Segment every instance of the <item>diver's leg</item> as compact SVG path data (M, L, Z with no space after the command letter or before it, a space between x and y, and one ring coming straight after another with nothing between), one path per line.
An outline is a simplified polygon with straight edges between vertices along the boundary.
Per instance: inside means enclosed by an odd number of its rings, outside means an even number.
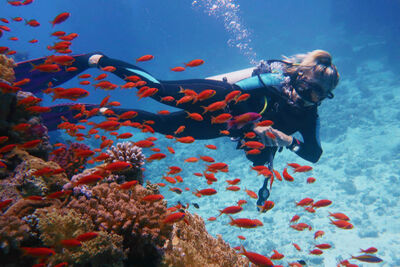
M253 166L261 166L267 164L268 169L272 172L273 170L273 162L274 156L278 148L274 147L265 147L261 152L260 154L256 155L252 155L246 154L246 156L249 160L253 162ZM265 178L262 186L259 190L258 192L257 209L264 204L264 203L269 197L270 193L268 189L268 185L269 177L268 177L266 178Z
M223 126L214 124L210 124L209 122L204 120L200 122L187 118L186 112L180 111L174 112L168 115L161 115L141 110L133 110L138 112L138 115L134 118L130 120L132 121L142 123L146 121L152 121L155 123L149 125L155 130L153 131L166 135L173 135L179 137L187 136L191 136L196 139L211 139L216 138L221 136L219 131L222 130ZM113 108L112 110L119 115L126 111L130 111L133 109L117 109ZM181 126L186 126L182 133L175 135L175 131Z
M195 106L201 111L200 105L207 105L213 102L223 100L226 94L227 94L233 90L240 90L240 88L234 85L225 82L214 80L198 79L171 81L165 81L159 80L146 71L132 64L127 63L120 60L113 59L103 55L98 62L98 67L101 68L108 66L112 66L117 69L112 73L123 79L124 79L128 76L136 75L146 82L146 85L150 87L157 88L158 92L151 97L157 101L160 101L163 96L172 96L176 101L185 95L180 92L181 88L194 90L195 92L199 93L204 90L208 89L212 89L216 91L216 93L209 101L197 102ZM162 102L165 104L187 110L194 108L191 100L189 103L185 103L177 106L175 102Z
M57 72L42 72L37 70L33 70L32 64L36 66L44 63L46 59L45 57L18 63L14 69L16 78L16 82L23 79L28 78L31 80L26 84L21 86L22 90L34 93L38 93L45 89L49 87L49 82L51 82L53 86L58 86L67 81L73 78L77 75L89 68L88 59L94 54L99 54L97 53L88 54L80 55L73 56L75 60L71 66L61 66L60 68L61 70ZM74 67L77 69L74 71L65 71L69 67Z

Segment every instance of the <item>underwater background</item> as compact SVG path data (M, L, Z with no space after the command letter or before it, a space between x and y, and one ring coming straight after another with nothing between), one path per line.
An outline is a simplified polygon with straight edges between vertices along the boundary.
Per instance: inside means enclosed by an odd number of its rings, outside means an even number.
M255 201L244 192L245 188L257 192L262 184L263 178L250 169L251 162L247 160L242 150L235 150L236 144L226 137L187 144L176 143L158 134L152 135L158 138L157 147L173 146L176 152L162 160L145 164L144 179L158 184L170 166L181 166L184 181L179 187L192 189L179 194L168 190L168 186L159 188L170 206L190 203L189 212L199 214L205 221L207 231L214 237L218 234L233 247L243 245L246 250L269 256L274 248L286 257L274 263L287 266L288 262L303 260L310 266L335 266L339 261L359 254L361 248L375 247L379 250L375 255L384 260L374 266L400 266L400 184L400 80L398 75L400 66L400 21L398 17L400 10L400 1L394 0L271 1L247 0L199 0L195 1L177 0L114 0L69 0L47 1L35 0L31 5L15 7L2 0L0 4L0 17L9 18L18 16L39 21L42 25L36 28L27 27L24 22L14 23L11 31L0 38L0 46L7 46L16 51L15 60L20 61L50 55L46 47L55 41L50 35L54 30L79 33L71 47L74 55L98 51L108 56L135 64L135 59L146 54L154 55L154 60L137 64L160 80L175 80L208 77L254 66L262 59L276 59L321 48L331 54L340 74L340 80L333 99L324 101L319 108L321 123L320 138L324 152L317 164L311 164L285 149L275 157L274 168L281 172L289 161L313 166L312 174L295 174L293 182L275 181L269 199L275 202L274 208L266 213L258 213L255 207ZM98 104L107 95L121 103L121 107L139 109L155 112L163 109L176 110L150 99L137 100L136 89L107 91L90 88L90 95L79 102ZM229 164L229 172L216 174L218 181L210 186L219 192L214 196L198 198L190 191L209 187L193 173L204 170L205 163L184 163L185 158L209 155L217 161ZM215 221L207 221L209 217L219 215L218 210L235 204L239 199L248 200L239 217L260 219L265 226L254 229L242 229L230 226L228 216L222 215ZM306 197L331 200L333 204L312 214L294 204ZM328 212L342 212L349 216L354 227L350 230L339 229L329 223ZM331 244L332 248L319 255L308 254L316 243L313 234L318 229L326 233L318 242ZM173 72L169 69L196 58L206 61L199 67L187 69L183 72ZM301 221L312 226L313 230L297 231L289 227L289 220L296 214L300 215ZM71 12L71 18L53 28L49 22L60 12ZM124 141L138 141L151 135L123 126L118 132L133 132L133 138ZM49 135L51 143L73 141L70 136L60 131ZM226 179L240 178L240 192L226 191ZM44 94L42 106L71 102L62 100L53 101ZM82 142L93 148L99 146L100 140L89 139ZM76 78L64 84L64 88L80 86ZM123 82L116 77L110 77L109 81L119 85ZM308 184L306 180L310 175L316 178L316 183ZM204 147L208 144L216 145L218 149L213 151ZM84 73L99 75L99 70L91 69ZM291 243L297 243L303 250L298 252ZM143 152L146 156L153 153L144 147ZM18 36L18 41L7 40L12 36ZM38 38L38 43L32 44L27 41ZM371 264L352 261L360 266ZM242 234L247 240L237 239Z

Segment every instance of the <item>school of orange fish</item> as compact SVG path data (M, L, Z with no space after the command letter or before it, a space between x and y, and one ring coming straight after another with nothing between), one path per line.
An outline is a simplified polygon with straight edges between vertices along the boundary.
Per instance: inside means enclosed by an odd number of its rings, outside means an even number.
M109 108L103 115L106 119L98 124L88 120L99 113L101 107L113 107L120 106L119 102L110 100L109 95L100 102L100 108L86 110L84 105L76 104L70 107L79 112L74 118L80 121L75 124L65 119L57 126L77 141L83 142L89 138L101 139L100 147L89 150L76 150L75 154L88 159L88 163L97 164L104 162L109 156L101 151L112 145L117 139L130 139L134 135L130 132L118 133L121 126L134 127L145 133L153 134L152 121L140 123L132 121L137 114L134 110L117 115ZM56 72L63 68L72 72L77 70L71 66L75 59L70 56L72 41L79 36L76 32L67 34L59 29L51 34L57 41L52 45L48 45L47 49L55 54L48 56L43 64L31 68L43 72ZM122 85L117 85L105 80L110 72L116 71L114 66L108 66L101 69L102 73L96 77L86 74L79 75L80 85L109 90L139 88L137 95L139 99L156 95L158 89L149 87L137 76L125 77L126 83ZM292 174L310 172L314 168L289 162L281 173L276 170L270 170L264 166L250 167L258 174L270 179L270 189L275 180L291 182L295 180ZM216 162L211 156L204 155L197 157L189 157L184 162L194 163L201 160L209 164L204 171L194 173L195 176L204 177L208 186L217 181L216 172L229 172L229 165L223 162ZM247 201L238 199L237 205L225 207L219 211L219 216L226 214L230 219L229 225L241 228L251 228L262 227L263 223L257 219L230 217L234 214L240 213ZM73 186L96 184L110 173L130 168L132 164L120 161L98 166L98 172L82 177ZM234 90L226 96L224 101L217 101L204 108L203 114L187 112L187 119L202 121L204 113L223 110L230 101L237 103L246 100L251 96ZM50 82L47 88L42 89L45 94L52 94L52 99L68 99L74 101L89 96L89 90L81 88L53 88ZM269 257L253 252L247 251L243 245L235 248L257 266L284 266L274 264L274 261L282 260L285 256L275 249ZM182 98L176 100L171 96L163 97L160 101L169 102L176 101L177 108L182 103L202 101L213 97L216 92L212 89L205 90L198 94L187 88L181 88ZM147 139L134 141L134 145L155 152L146 158L147 162L158 161L168 157L156 144L157 138L150 135ZM229 128L234 124L244 124L252 120L244 114L233 118L231 114L224 113L212 118L211 123L226 123L228 129L221 131L221 136L229 134ZM358 266L348 260L356 260L372 263L383 261L374 255L378 251L374 246L360 251L364 254L340 261L337 265L350 267ZM27 112L34 114L49 112L51 108L40 106L41 98L31 96L17 102L19 106L23 106ZM319 209L331 205L332 201L325 199L315 201L311 198L303 198L295 204L310 213L315 213ZM183 170L177 166L169 166L169 170L162 178L165 182L156 183L161 187L185 182L179 174ZM170 214L161 222L168 224L183 222L188 223L185 219L185 208L181 204L168 208ZM348 216L340 212L330 213L330 223L344 231L354 228ZM26 255L39 258L46 258L56 253L50 248L40 247L22 247ZM40 144L42 140L34 140L19 144L9 144L0 147L0 156L11 151L16 147L27 150L33 149ZM97 234L92 232L61 242L64 247L80 247L82 242L96 238ZM9 19L2 17L0 28L0 38L6 33L12 34L12 24L22 22L24 18L18 17ZM20 86L29 83L30 79L23 79L12 84L0 83L0 90L4 93L15 93L21 90ZM300 221L300 216L294 215L290 221L290 227L297 231L312 230L311 226ZM264 148L264 144L256 141L248 141L242 145L251 149L245 153L258 154ZM46 198L64 198L73 192L66 190L47 195L46 197L32 196L27 198L39 201ZM322 243L309 250L309 254L319 256L332 247L330 243ZM211 187L193 190L193 194L198 197L211 196L217 194L216 190ZM181 72L187 67L197 67L205 62L196 58L183 66L172 67L170 71ZM43 168L32 174L38 176L50 176L65 171L61 169ZM51 23L53 28L70 18L70 13L64 12L57 15ZM190 144L196 140L191 136L177 137L167 134L166 139L173 139L177 142ZM226 180L227 184L226 190L235 191L242 190L238 185L242 179L237 178L232 180ZM165 198L162 194L144 196L143 201L155 202ZM56 143L51 153L56 155L64 152L66 147L63 143ZM267 200L259 209L264 213L274 208L274 201ZM131 181L120 185L120 190L129 190L136 185L138 181ZM33 4L33 0L7 2L16 7ZM14 131L25 131L31 126L25 122L12 127ZM17 52L8 47L0 46L0 54L12 55ZM37 27L41 25L36 19L25 20L27 27ZM136 63L152 60L153 55L144 55L136 59ZM0 204L0 211L12 204L12 200L2 200ZM178 194L182 194L182 188L170 186L169 190ZM262 126L273 126L273 121L261 121L256 124ZM253 199L259 198L255 192L245 189L244 191ZM319 230L314 232L314 240L323 236L325 231ZM257 137L253 131L245 133L246 140ZM185 125L175 130L175 135L184 133ZM0 136L0 145L8 141L8 136ZM171 154L176 154L172 145L165 148ZM317 180L310 176L305 182L312 184ZM218 148L210 143L206 148L214 151ZM298 262L290 262L288 266L303 266ZM7 39L15 42L20 39L16 36L12 36ZM168 115L169 110L161 110L157 114ZM293 242L294 249L301 251L300 246ZM34 39L28 42L35 45L40 40ZM7 168L4 163L0 160L0 168ZM208 221L215 221L218 217L209 217ZM274 135L268 132L266 136L273 139ZM245 236L239 235L238 239L245 240ZM66 262L55 266L67 266ZM44 266L43 262L34 266ZM88 131L87 126L92 127ZM192 190L186 187L186 191Z

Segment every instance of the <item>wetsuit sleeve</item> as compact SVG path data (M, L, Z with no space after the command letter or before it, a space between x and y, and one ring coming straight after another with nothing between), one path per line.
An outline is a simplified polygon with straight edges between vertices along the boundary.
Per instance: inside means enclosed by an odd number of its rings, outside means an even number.
M323 151L321 147L319 136L319 132L320 124L318 115L314 120L310 120L310 122L305 125L306 127L299 131L303 138L304 142L294 138L293 140L294 144L296 141L297 143L298 150L292 149L295 153L304 159L313 163L317 162L322 154Z

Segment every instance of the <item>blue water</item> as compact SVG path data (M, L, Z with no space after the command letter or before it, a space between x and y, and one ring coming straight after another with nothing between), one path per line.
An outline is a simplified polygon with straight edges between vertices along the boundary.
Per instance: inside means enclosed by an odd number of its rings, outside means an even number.
M209 187L204 181L191 173L203 171L204 163L182 163L187 157L206 155L229 164L230 172L215 175L219 181L211 186L219 191L216 196L197 198L190 191L177 195L164 187L163 193L172 206L178 201L199 203L200 209L195 209L192 204L189 211L200 214L206 221L208 231L213 235L221 234L233 247L242 244L236 235L244 235L247 239L241 242L248 250L270 256L275 248L286 257L277 263L284 265L295 260L303 259L311 266L334 266L340 260L359 253L359 249L373 246L379 249L377 255L385 261L377 266L400 266L400 204L399 200L400 126L400 80L398 76L400 53L400 22L399 18L400 2L387 0L331 1L265 1L249 0L239 1L213 0L192 2L185 0L166 1L162 0L136 1L80 0L36 1L29 6L12 7L3 0L0 4L0 17L10 18L18 16L37 19L42 25L36 28L25 26L23 22L12 22L12 32L4 34L0 41L0 46L7 46L32 58L50 55L46 47L55 40L50 34L55 30L78 33L79 37L73 41L72 49L75 54L99 51L109 56L134 63L135 59L145 54L155 55L152 61L140 63L140 66L161 80L174 80L206 77L246 68L262 59L276 59L317 49L329 50L341 75L341 80L335 91L335 99L324 101L319 110L321 121L321 140L324 153L311 174L318 180L312 185L304 181L309 175L296 174L294 183L275 181L270 198L276 206L266 214L258 214L255 209L255 200L248 197L244 191L234 192L226 191L225 179L242 178L241 187L257 191L263 179L251 170L243 152L235 150L235 145L226 138L204 141L197 141L193 144L175 144L156 134L159 139L157 147L164 148L171 144L177 153L161 161L146 165L146 177L153 183L159 183L168 166L175 165L183 168L184 183L178 186L194 190ZM99 103L104 96L112 94L111 100L120 102L122 107L149 110L172 109L149 99L138 100L134 90L96 91L90 89L90 96L84 99L86 103ZM227 225L229 219L223 215L214 222L208 222L207 217L219 215L217 210L232 205L239 199L245 199L249 202L237 217L259 218L264 224L263 228L242 230ZM305 197L333 200L333 204L312 214L295 207L294 202ZM329 224L328 212L345 212L351 219L355 229L343 230ZM317 242L333 244L333 248L326 250L322 256L309 255L314 246L313 232L322 229L326 234ZM308 163L289 151L276 154L275 169L282 171L287 162ZM300 221L312 225L313 231L297 232L289 227L289 220L295 213L301 216ZM201 66L177 73L168 70L196 58L201 58L206 62ZM67 21L52 28L48 22L61 12L70 12L71 16ZM133 142L149 135L134 131ZM216 144L219 150L213 151L205 148L204 144ZM78 79L65 83L64 87L78 86ZM295 250L292 241L303 247L301 253ZM6 39L15 35L21 40L14 42ZM36 45L27 42L34 38L40 40ZM123 84L118 78L111 78L111 82ZM51 105L51 99L46 98L43 105ZM98 74L98 70L91 70L86 73ZM129 128L119 130L124 132L133 130ZM358 266L369 266L363 262ZM147 156L152 152L145 150Z

